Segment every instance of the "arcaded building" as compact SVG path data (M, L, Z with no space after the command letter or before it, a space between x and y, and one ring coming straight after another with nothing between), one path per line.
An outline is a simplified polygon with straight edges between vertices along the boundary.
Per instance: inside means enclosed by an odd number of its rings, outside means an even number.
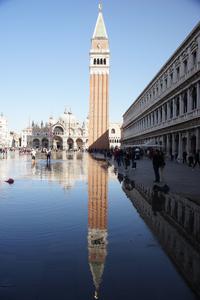
M168 155L174 155L182 160L182 154L185 150L188 154L195 153L200 147L200 22L192 31L144 90L128 109L123 116L122 137L122 143L123 147L129 146L140 145L147 146L152 144L161 146Z

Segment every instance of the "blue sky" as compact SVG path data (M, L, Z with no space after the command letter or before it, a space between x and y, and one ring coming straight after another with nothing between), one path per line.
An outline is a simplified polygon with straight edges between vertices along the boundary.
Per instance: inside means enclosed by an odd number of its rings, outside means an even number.
M70 108L79 120L84 120L88 113L89 95L89 60L90 40L92 36L98 13L98 0L0 0L0 111L8 117L10 130L20 130L28 125L29 118L38 121L42 120L46 121L50 115L57 117L63 112L65 107ZM103 7L104 17L110 40L111 56L110 91L110 118L112 122L122 121L122 116L125 111L158 71L200 19L200 0L122 0L103 0Z

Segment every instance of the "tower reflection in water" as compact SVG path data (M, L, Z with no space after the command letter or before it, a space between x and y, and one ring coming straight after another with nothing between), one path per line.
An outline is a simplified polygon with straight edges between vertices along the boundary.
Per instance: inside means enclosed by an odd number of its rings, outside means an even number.
M93 160L90 156L89 158L88 165L88 246L89 264L95 288L94 298L98 300L100 286L104 270L105 262L107 254L107 236L107 216L108 202L107 198L108 188L108 173L107 169L103 167L103 162Z
M159 192L146 187L141 184L137 184L126 177L122 179L118 174L119 181L122 182L122 187L124 191L145 222L157 238L168 256L182 275L189 285L198 296L200 296L200 205L196 202L178 195Z

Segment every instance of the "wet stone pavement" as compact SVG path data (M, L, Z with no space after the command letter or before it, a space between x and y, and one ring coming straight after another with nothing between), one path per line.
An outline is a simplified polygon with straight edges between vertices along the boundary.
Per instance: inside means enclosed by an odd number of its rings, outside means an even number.
M150 184L138 180L129 174L118 170L104 161L98 161L92 158L87 154L77 153L73 154L59 153L53 155L51 164L47 165L44 157L38 157L35 165L32 165L30 156L11 153L7 160L0 160L0 299L9 300L80 299L123 299L158 300L179 299L186 300L199 299L200 295L200 208L199 203L176 191L168 193L153 191ZM15 178L15 183L11 186L3 181L10 177Z

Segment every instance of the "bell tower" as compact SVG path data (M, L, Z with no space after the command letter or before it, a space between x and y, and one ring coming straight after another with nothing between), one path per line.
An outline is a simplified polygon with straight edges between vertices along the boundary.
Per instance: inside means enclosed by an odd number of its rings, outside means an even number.
M92 149L109 149L109 77L110 57L109 42L102 11L102 5L100 2L99 7L99 12L93 36L91 41L90 60L90 97L89 120L89 148Z

